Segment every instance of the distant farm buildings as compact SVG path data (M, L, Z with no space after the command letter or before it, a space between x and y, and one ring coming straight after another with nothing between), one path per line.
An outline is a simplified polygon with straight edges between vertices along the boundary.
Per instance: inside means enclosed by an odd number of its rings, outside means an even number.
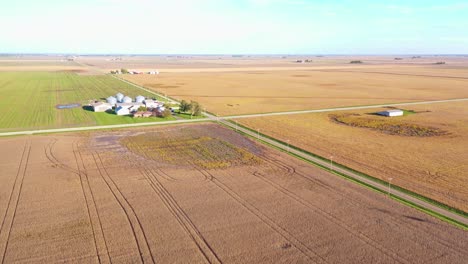
M136 96L134 102L132 98L121 93L118 93L114 96L110 96L106 98L106 102L100 101L95 101L89 105L93 111L98 112L105 112L114 108L115 115L133 115L133 117L144 117L159 116L163 116L163 112L167 110L166 109L163 102L160 102L154 99L148 99L141 95Z
M393 110L387 110L376 113L383 116L392 117L399 116L403 116L404 113L403 110L395 109L391 109Z

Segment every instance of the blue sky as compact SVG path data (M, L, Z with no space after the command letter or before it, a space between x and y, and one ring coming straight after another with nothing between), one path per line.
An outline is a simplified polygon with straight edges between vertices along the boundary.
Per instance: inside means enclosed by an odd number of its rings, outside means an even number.
M231 54L235 53L252 54L460 54L468 54L468 1L447 0L443 1L359 1L265 0L81 0L77 1L57 0L20 0L10 1L2 0L0 11L0 53L105 53L176 54Z

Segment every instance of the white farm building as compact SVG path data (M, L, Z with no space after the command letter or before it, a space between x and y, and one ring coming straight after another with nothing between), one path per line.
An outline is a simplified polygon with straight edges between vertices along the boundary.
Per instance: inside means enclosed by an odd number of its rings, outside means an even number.
M150 99L146 99L145 101L144 99L145 106L148 108L155 108L162 105L163 104L155 100Z
M104 112L108 110L112 109L112 105L108 103L100 102L95 103L91 104L92 107L94 112Z
M129 115L130 113L130 111L128 107L120 106L118 106L115 110L116 115Z
M403 116L404 111L397 109L393 109L395 110L387 110L379 112L378 113L379 115L391 117L399 116Z

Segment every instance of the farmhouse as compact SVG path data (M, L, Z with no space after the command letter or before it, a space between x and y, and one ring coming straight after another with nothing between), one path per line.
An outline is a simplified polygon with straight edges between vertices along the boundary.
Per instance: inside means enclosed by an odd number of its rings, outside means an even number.
M104 112L108 110L112 109L112 105L108 103L100 102L96 102L91 104L92 107L94 112Z
M398 109L393 109L395 110L389 110L378 112L377 114L384 116L392 117L397 116L403 116L403 111Z
M128 107L121 106L117 106L119 107L116 107L115 111L116 115L129 115L130 113L130 111Z
M153 112L147 111L140 111L133 113L133 117L135 118L140 117L145 117L145 118L153 116Z

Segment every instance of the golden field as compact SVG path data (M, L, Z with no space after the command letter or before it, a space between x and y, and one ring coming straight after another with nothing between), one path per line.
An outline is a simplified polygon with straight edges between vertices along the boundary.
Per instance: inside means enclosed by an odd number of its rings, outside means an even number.
M259 144L233 131L215 124L203 124L111 131L0 138L2 158L0 162L0 259L5 263L346 263L465 263L468 256L466 232L375 192L335 176L283 153ZM223 163L227 166L206 166Z
M463 79L387 74L371 74L363 72L353 72L306 70L283 70L281 71L220 72L182 73L163 73L158 76L146 75L122 75L126 79L178 99L193 100L199 101L207 110L219 115L230 115L312 109L346 106L447 99L468 97L468 79Z
M337 112L332 114L349 113L360 114L366 118L370 117L391 122L402 122L410 125L433 128L444 131L443 135L435 136L406 136L386 134L381 131L369 128L355 127L337 123L330 119L331 113L310 114L241 119L237 121L254 129L260 128L263 133L284 141L290 140L291 144L325 157L333 156L334 161L386 181L392 177L395 184L457 208L468 211L468 162L468 102L463 102L412 106L404 109L421 112L401 117L388 118L365 115L380 109Z

